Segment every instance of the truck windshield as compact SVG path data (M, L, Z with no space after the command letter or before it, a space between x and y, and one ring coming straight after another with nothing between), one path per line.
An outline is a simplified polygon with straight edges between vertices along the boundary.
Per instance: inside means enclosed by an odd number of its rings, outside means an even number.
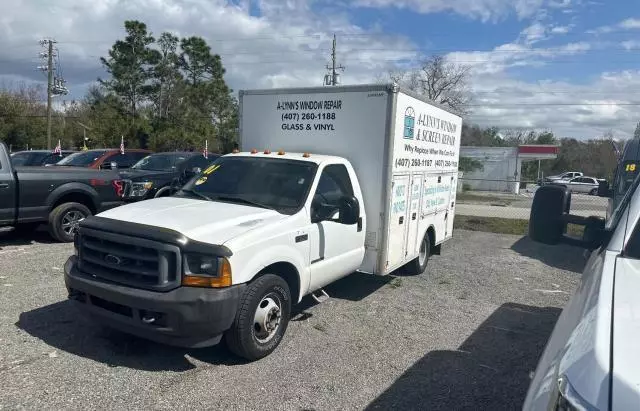
M284 214L293 214L302 207L308 193L317 169L317 165L313 163L304 161L237 156L239 157L221 157L199 175L184 186L182 190L177 193L178 196L194 196L198 198L207 198L213 201L222 201L273 209Z
M187 156L183 154L153 154L142 159L130 168L135 169L153 171L171 171L175 169L178 164L186 160Z
M72 154L58 162L56 165L73 166L82 167L86 167L90 165L107 152L106 150L93 150L91 151L81 152Z

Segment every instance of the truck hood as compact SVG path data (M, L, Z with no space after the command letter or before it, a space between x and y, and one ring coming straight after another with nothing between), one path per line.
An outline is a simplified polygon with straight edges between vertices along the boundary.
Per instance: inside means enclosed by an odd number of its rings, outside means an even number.
M129 204L112 209L99 214L100 217L165 228L176 231L191 239L207 243L221 245L237 236L255 228L284 219L286 216L272 210L224 202L218 202L187 198L171 197L163 197Z
M635 259L619 258L616 263L615 288L613 306L613 346L612 350L613 356L612 395L613 409L635 409L640 401L640 356L638 356L638 342L640 338L640 302L637 293L640 288L640 268Z

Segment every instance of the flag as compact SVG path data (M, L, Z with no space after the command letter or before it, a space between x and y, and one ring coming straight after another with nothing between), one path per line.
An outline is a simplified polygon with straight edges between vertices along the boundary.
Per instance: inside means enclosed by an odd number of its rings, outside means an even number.
M59 139L57 146L54 148L53 153L56 154L60 154L58 155L62 156L61 148L61 144Z
M203 154L205 158L208 158L208 140L205 140L205 147L203 151Z
M120 150L121 154L124 154L125 153L123 136L121 136Z

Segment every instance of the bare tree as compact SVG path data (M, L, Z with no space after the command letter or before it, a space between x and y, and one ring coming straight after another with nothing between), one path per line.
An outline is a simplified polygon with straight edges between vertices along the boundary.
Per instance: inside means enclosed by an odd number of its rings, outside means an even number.
M417 93L424 95L432 101L449 108L461 114L468 114L471 95L468 79L470 71L470 66L461 65L448 61L444 56L434 55L423 60L418 69L401 72L395 71L390 71L387 76L393 81Z

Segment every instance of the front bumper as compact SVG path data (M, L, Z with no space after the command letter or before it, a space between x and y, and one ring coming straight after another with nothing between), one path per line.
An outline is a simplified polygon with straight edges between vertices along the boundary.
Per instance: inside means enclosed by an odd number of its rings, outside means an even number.
M157 292L133 288L98 280L77 270L76 265L76 256L71 256L64 265L64 277L70 300L74 300L81 305L81 311L101 323L130 334L165 344L190 348L203 347L217 344L225 331L229 329L234 321L240 297L244 289L244 284L218 289L182 287L166 292Z

